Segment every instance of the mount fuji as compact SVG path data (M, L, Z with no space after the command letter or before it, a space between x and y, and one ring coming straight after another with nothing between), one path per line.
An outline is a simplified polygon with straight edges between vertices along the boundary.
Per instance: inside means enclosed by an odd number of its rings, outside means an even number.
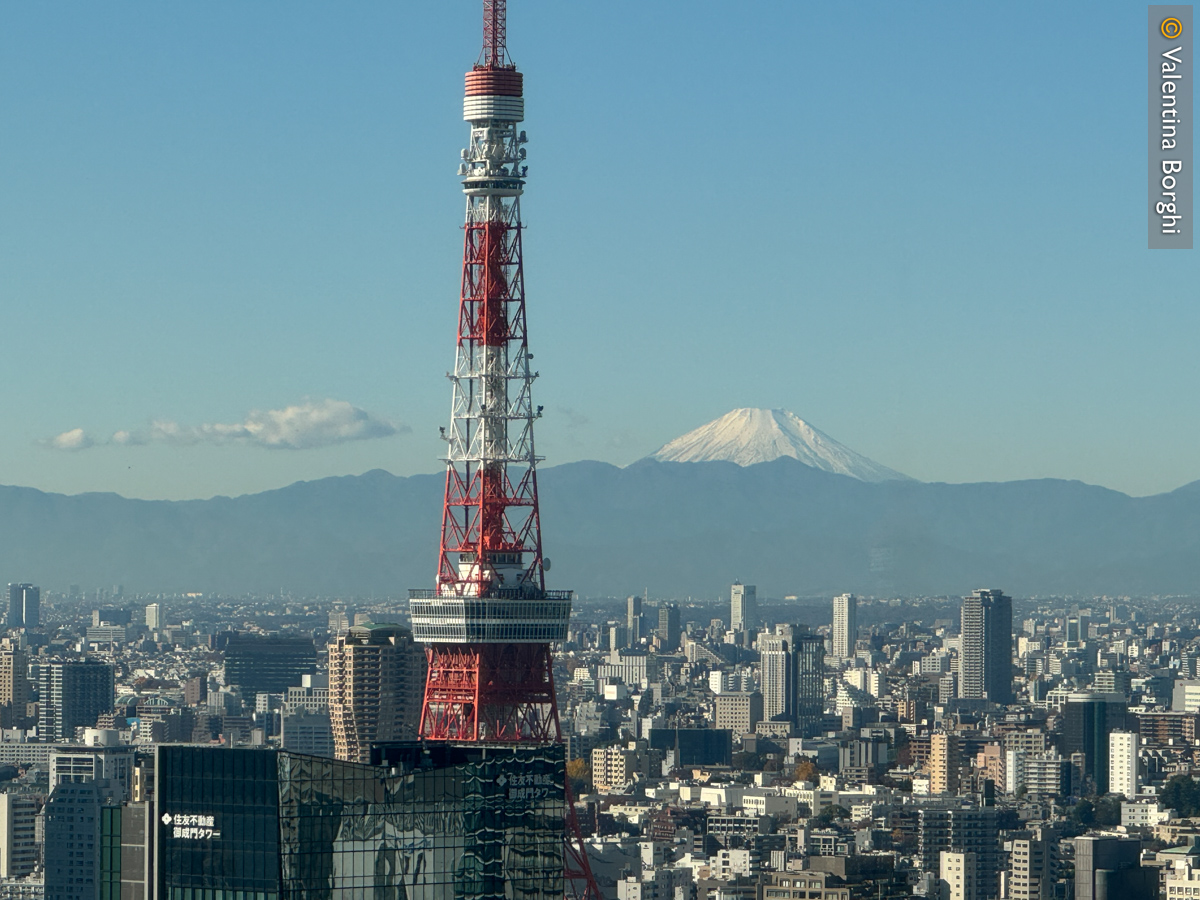
M825 434L789 411L781 409L740 408L732 411L662 446L647 458L661 462L701 462L728 461L743 467L787 457L826 472L850 476L864 482L911 481L909 477L863 456Z

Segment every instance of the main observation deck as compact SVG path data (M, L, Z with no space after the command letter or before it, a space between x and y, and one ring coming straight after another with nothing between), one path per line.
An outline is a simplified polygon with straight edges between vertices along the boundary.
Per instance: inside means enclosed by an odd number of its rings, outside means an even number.
M573 591L544 591L530 597L529 592L516 589L491 590L486 597L458 597L434 590L410 589L410 609L414 641L426 643L471 644L486 643L492 644L509 643L547 644L566 640Z

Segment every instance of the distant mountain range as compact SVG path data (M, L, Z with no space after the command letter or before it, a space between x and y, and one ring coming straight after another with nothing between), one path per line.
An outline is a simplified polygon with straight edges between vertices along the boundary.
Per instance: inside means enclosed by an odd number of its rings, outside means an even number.
M716 597L735 579L758 584L760 596L817 596L849 591L871 595L961 594L982 586L1003 588L1016 596L1200 594L1200 481L1159 496L1138 498L1074 481L1045 480L955 485L917 482L856 454L782 410L732 412L746 421L749 432L723 426L727 439L685 436L626 469L592 461L545 468L540 475L543 525L553 587L573 588L583 596L619 596L646 588L656 595ZM56 495L21 487L0 487L0 581L32 581L54 591L69 585L123 584L132 591L268 592L283 589L300 594L404 596L409 587L431 587L435 570L443 475L400 477L378 470L358 476L328 478L252 495L196 501L139 501L108 494ZM818 459L801 455L795 435ZM697 462L665 461L707 456L719 457Z

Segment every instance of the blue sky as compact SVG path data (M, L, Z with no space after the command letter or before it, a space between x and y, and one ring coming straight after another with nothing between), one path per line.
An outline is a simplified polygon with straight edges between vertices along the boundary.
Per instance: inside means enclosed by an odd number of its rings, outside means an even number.
M923 480L974 481L1063 476L1146 495L1200 479L1198 267L1194 253L1145 250L1145 5L1136 3L844 4L510 1L509 49L526 76L530 176L524 205L531 344L538 361L539 447L549 465L587 457L625 464L736 406L786 407L861 453ZM0 483L161 499L237 494L380 467L401 474L436 471L449 404L463 205L455 173L467 132L461 120L461 77L479 53L478 0L431 3L10 4L0 34L0 410Z

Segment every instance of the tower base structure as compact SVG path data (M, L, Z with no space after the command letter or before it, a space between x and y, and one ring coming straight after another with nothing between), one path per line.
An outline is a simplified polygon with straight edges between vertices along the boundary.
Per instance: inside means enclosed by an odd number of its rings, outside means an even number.
M424 739L435 741L472 741L534 743L552 743L560 740L550 646L545 644L482 644L431 644L427 646L428 671L421 717L420 733Z

